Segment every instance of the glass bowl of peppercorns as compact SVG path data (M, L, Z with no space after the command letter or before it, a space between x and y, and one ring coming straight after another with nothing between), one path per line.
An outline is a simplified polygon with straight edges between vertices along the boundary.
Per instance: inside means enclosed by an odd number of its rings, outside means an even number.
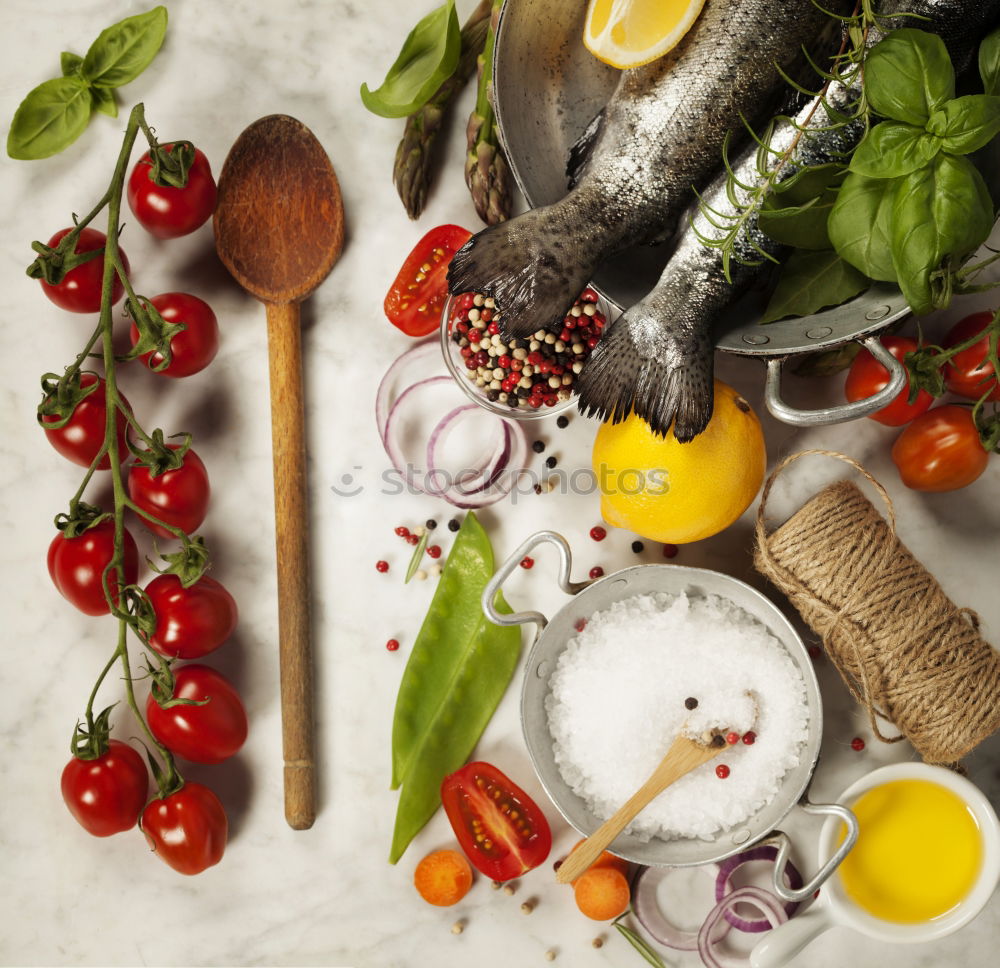
M442 350L447 367L457 383L474 402L499 416L517 419L535 419L559 413L572 405L576 379L607 324L607 305L594 289L587 287L559 324L540 328L529 337L506 340L499 334L499 312L491 298L478 293L465 293L449 297L443 308L440 333Z

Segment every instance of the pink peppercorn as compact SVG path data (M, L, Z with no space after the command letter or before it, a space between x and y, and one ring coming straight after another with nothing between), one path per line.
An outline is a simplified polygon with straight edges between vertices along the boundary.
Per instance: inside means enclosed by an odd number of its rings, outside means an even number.
M525 556L519 563L521 568L528 570L532 568L534 564L534 559L529 556Z
M377 571L381 573L386 573L389 569L389 563L384 560L377 561L375 566Z
M594 566L590 571L588 576L592 579L598 579L604 575L604 569L600 566Z
M399 649L400 645L399 641L393 638L387 641L386 645L386 649L391 652Z

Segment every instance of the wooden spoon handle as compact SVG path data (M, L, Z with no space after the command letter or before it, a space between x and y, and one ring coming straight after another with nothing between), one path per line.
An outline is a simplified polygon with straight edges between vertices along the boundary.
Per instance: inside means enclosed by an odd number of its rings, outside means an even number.
M284 767L285 816L292 829L311 828L315 818L315 794L312 665L310 640L307 522L307 490L299 303L267 304L277 563L280 686Z

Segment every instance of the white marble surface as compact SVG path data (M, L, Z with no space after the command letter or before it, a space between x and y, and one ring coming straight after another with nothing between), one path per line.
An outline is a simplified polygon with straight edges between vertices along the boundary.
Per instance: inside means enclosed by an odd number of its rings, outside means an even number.
M214 551L215 573L235 594L242 610L239 631L211 660L241 687L252 723L246 748L227 764L187 771L218 791L231 817L231 838L222 864L195 878L182 878L148 854L138 832L98 841L84 833L67 814L57 788L70 733L115 636L110 620L83 618L50 585L44 561L54 517L76 487L77 471L57 456L34 426L39 374L71 360L92 324L54 308L23 273L32 239L47 237L104 191L124 125L99 116L71 151L44 162L0 161L5 226L0 257L0 317L3 321L0 570L4 599L4 689L0 712L0 963L11 965L321 964L367 968L540 965L548 948L573 968L640 965L641 960L616 934L584 920L547 866L521 881L514 898L493 892L482 878L455 911L427 907L410 886L414 864L426 851L453 841L446 819L438 814L395 868L386 862L397 797L388 789L390 721L397 684L432 585L400 581L409 550L390 532L395 523L449 518L448 509L429 499L380 495L374 483L386 465L371 418L376 379L408 341L385 323L380 302L402 258L424 230L443 221L475 223L461 176L461 123L448 130L447 171L419 225L408 223L389 180L399 124L367 115L356 93L360 83L378 81L420 6L391 0L236 0L232 3L171 0L168 41L152 68L122 92L127 105L144 100L150 121L164 138L188 137L204 147L216 171L244 125L270 112L290 113L308 124L329 151L340 178L349 223L343 259L306 309L305 331L321 803L315 828L295 834L282 819L269 421L263 311L237 289L213 257L210 230L164 245L128 224L123 238L140 292L188 289L210 300L222 322L223 350L211 369L182 383L163 383L135 371L122 376L125 391L148 424L192 432L212 477L214 502L204 532ZM887 456L893 433L868 421L801 433L764 417L771 458L809 445L846 450L884 480L899 510L901 536L959 602L981 612L987 635L1000 640L996 576L1000 461L961 495L922 496L904 491ZM148 5L122 0L4 0L0 52L0 118L8 120L27 89L57 72L61 49L83 50L101 27ZM994 964L1000 932L1000 900L995 897L981 917L958 936L917 948L893 948L841 931L824 936L794 963L812 968ZM529 497L482 513L500 557L541 525L559 528L578 549L580 572L599 562L607 570L633 563L629 534L614 532L598 547L585 536L599 515L593 496ZM904 744L852 753L849 740L870 732L831 668L819 669L827 711L825 743L813 790L822 799L875 765L914 755ZM520 738L515 681L477 749L545 802ZM677 561L749 576L750 521L747 516L722 536L682 550ZM587 466L594 426L577 417L565 432L548 422L539 429L565 469ZM774 509L780 514L841 472L832 462L800 465L777 490ZM533 572L515 575L509 597L516 605L557 604L545 555ZM725 359L719 372L761 407L762 368L755 362ZM970 759L970 776L999 801L996 738ZM789 396L815 403L839 399L840 378L791 384ZM801 866L811 866L815 829L795 819ZM330 489L347 472L367 485L357 498L337 498ZM550 807L558 858L575 837ZM118 713L117 736L135 736L126 714ZM969 306L966 302L932 324L935 332ZM664 953L669 965L692 966L696 958ZM101 694L111 702L122 693L113 676ZM378 576L372 564L385 555L394 569ZM530 918L520 912L521 900L539 901ZM395 655L383 649L390 635L403 643ZM467 921L460 937L449 932L457 917Z

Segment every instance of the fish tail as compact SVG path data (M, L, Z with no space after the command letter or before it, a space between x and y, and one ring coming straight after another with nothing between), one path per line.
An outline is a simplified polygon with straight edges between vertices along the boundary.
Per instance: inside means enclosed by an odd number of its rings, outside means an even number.
M598 234L599 227L583 217L577 217L573 206L558 204L534 209L515 218L486 228L473 237L454 255L448 270L448 284L450 293L476 292L495 299L500 330L506 338L523 337L561 321L590 280L605 251Z
M671 432L679 442L688 442L704 430L713 414L714 349L707 333L693 327L667 325L663 317L641 302L615 320L594 349L577 382L580 409L584 414L619 423L633 413L646 421L655 433L665 437Z

